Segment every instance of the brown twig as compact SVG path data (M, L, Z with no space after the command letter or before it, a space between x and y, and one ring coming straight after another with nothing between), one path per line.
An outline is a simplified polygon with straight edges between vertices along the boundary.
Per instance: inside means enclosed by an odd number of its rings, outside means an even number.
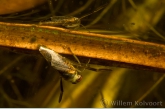
M145 68L160 71L164 71L165 69L165 45L152 43L122 38L118 37L114 35L107 35L97 34L86 32L75 31L70 29L59 28L59 27L44 26L28 24L20 24L8 23L0 22L0 45L3 46L21 48L25 49L38 50L38 46L43 45L59 53L70 54L71 54L69 50L68 51L68 47L70 47L75 55L93 58L103 59L104 60L108 60L109 63L116 62L117 66L124 67L139 68L137 69ZM117 35L120 36L122 35Z

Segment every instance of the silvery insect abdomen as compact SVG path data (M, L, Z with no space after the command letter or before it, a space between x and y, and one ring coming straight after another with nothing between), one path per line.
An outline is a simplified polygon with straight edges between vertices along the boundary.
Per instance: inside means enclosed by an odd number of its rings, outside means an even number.
M40 45L39 50L40 52L48 62L51 62L51 66L56 69L62 72L60 72L61 75L64 79L69 81L73 83L74 84L79 83L77 82L81 81L82 76L80 74L79 75L77 70L72 64L72 63L65 58L60 55L54 51L45 47L41 46Z

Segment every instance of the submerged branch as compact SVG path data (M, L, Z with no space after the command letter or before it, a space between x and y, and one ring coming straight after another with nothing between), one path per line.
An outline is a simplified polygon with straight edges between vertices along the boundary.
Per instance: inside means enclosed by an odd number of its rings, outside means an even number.
M20 48L34 50L38 50L39 45L43 45L59 53L68 54L72 54L68 48L72 48L71 49L75 55L106 60L107 60L108 65L113 65L115 62L115 66L134 68L141 69L148 69L152 70L161 71L160 72L165 70L165 45L158 44L147 42L140 41L118 37L119 35L108 35L96 34L87 32L83 32L70 29L66 29L57 27L45 26L30 24L24 24L8 23L0 22L0 45L2 46Z

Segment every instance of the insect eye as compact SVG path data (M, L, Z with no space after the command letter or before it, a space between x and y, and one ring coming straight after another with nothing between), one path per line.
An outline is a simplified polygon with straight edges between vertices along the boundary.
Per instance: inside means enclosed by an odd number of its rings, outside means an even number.
M76 82L80 82L82 80L82 76L80 74L79 77L76 81Z

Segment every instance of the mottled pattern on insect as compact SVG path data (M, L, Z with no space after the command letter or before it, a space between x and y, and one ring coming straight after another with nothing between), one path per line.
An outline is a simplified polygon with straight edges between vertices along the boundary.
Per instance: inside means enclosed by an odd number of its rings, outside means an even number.
M43 46L40 46L39 49L40 52L48 62L51 62L51 66L56 69L60 71L61 76L66 80L69 81L74 84L79 83L77 82L81 81L82 77L79 73L78 75L78 70L73 66L71 62L64 57L63 57L54 51Z
M79 18L71 16L55 16L51 17L51 20L38 23L41 25L58 26L62 26L68 28L76 28L80 26L81 22Z

